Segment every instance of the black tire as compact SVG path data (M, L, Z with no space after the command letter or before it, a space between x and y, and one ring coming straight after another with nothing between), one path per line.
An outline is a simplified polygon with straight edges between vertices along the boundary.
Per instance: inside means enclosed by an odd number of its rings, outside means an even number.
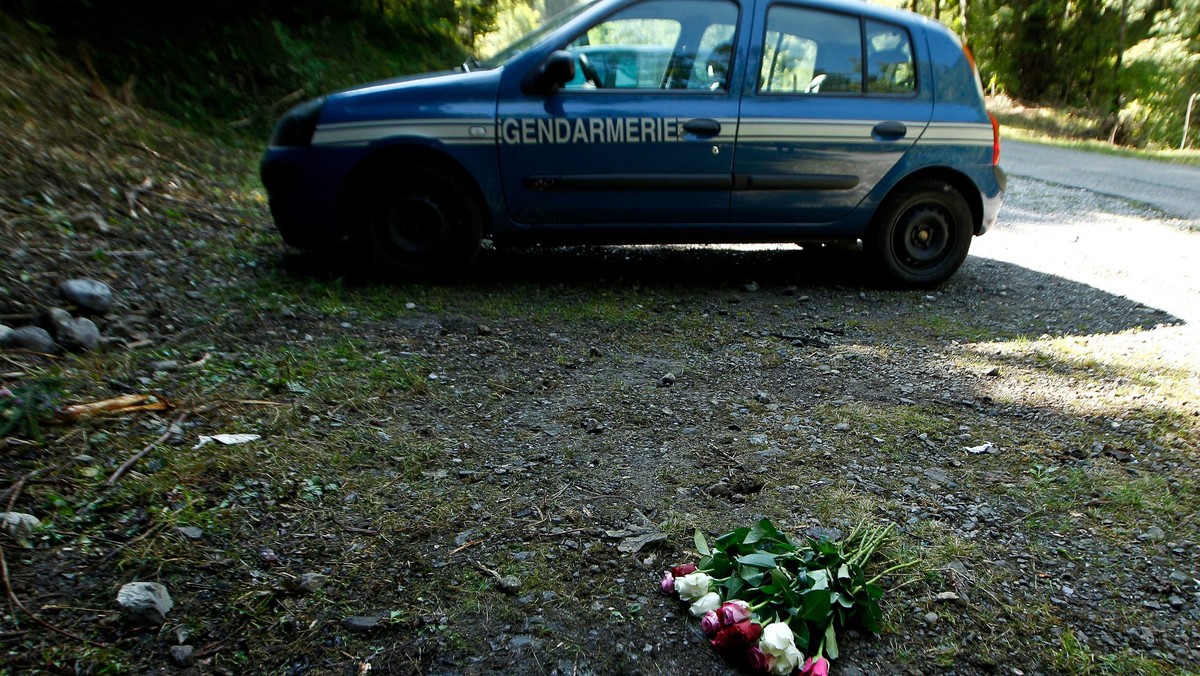
M356 237L357 246L372 264L373 270L387 276L415 280L444 280L456 277L465 272L478 254L482 237L482 212L476 199L454 177L435 167L417 167L391 175L387 180L378 181L366 195L369 202L366 218Z
M866 251L873 261L877 275L885 285L909 288L926 288L936 286L950 277L966 259L974 231L971 211L960 193L947 183L939 180L922 180L899 188L885 200L878 211L865 244Z

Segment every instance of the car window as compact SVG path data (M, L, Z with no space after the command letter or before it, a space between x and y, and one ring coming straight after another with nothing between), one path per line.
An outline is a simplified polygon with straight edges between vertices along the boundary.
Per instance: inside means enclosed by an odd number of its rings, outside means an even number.
M916 92L915 71L911 41L907 32L898 26L869 20L865 22L867 48L867 92L900 94Z
M727 88L738 10L735 4L726 0L650 0L629 7L585 31L565 47L576 57L576 77L565 85L565 89L690 89L719 90Z
M760 93L803 94L860 93L862 89L862 37L858 18L829 12L777 5L769 10L760 77Z

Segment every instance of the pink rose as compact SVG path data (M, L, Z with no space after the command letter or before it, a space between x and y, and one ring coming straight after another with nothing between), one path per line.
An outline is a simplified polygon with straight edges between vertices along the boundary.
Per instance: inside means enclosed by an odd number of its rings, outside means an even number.
M715 636L722 627L716 611L708 611L703 617L701 621L701 627L707 637L711 639Z
M720 620L721 626L725 627L733 625L746 620L751 619L751 610L749 604L744 601L738 600L733 600L725 603L718 609L717 613Z
M823 657L808 658L800 672L800 676L828 676L830 664L827 658Z
M732 657L741 654L744 649L758 641L762 634L762 625L746 620L736 624L720 629L717 634L710 642L716 651L724 656Z
M675 578L671 571L665 571L661 583L661 591L665 594L675 594L675 583L674 585Z
M774 665L775 658L760 650L758 646L752 646L747 652L746 657L747 665L750 670L757 673L769 673Z

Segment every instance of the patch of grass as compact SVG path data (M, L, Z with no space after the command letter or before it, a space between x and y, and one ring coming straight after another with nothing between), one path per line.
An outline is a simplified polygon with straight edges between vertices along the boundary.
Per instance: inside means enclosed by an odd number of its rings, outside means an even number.
M40 443L45 425L54 417L57 406L62 397L62 385L59 377L47 375L19 382L10 387L0 387L0 439L12 436L32 439Z

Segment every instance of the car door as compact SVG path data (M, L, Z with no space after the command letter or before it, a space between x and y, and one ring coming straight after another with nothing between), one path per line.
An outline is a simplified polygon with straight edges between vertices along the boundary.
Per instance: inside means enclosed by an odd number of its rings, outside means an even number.
M503 192L510 217L518 223L542 224L727 222L740 85L732 71L740 5L730 0L646 0L625 5L552 48L568 50L576 62L576 78L552 93L528 93L517 86L526 73L506 73L498 102L497 139Z
M786 2L761 2L750 47L750 73L745 84L734 169L735 183L731 210L733 221L753 223L818 223L834 221L851 211L898 161L924 131L932 114L932 88L923 82L918 71L921 55L917 42L905 28L874 19Z

